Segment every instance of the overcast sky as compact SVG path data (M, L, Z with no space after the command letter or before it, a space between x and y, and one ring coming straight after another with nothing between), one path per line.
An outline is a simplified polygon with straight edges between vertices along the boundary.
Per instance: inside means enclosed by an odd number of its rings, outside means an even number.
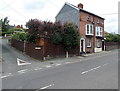
M96 14L104 18L105 18L105 31L110 32L114 32L118 33L118 4L119 0L1 0L0 3L0 19L5 17L9 17L10 23L12 25L25 25L28 20L36 18L40 20L45 20L54 22L55 21L55 17L63 6L65 2L67 2L77 6L80 2L81 3L84 5L83 9L95 14Z

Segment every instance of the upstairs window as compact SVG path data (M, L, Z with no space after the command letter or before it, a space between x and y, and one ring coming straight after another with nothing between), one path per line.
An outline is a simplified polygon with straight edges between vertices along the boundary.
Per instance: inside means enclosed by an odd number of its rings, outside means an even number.
M90 16L87 16L87 21L90 21Z
M97 24L101 23L99 22L101 21L97 20Z
M86 27L86 35L93 35L93 25L91 24L87 24Z
M96 36L102 36L102 27L98 26L96 28Z
M89 34L89 25L87 25L87 34Z
M90 25L90 34L93 34L93 25Z

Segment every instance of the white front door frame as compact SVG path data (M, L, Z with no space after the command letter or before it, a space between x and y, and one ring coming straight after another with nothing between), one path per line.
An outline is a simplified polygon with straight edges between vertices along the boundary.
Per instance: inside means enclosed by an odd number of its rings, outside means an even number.
M80 52L82 52L82 49L81 51L82 43L81 45L82 42L81 41L83 41L83 52L85 52L85 38L81 38L80 40Z

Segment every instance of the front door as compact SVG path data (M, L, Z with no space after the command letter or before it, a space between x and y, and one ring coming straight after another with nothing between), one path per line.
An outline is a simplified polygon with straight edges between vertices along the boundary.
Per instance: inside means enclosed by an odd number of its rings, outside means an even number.
M102 41L102 51L104 51L104 41Z
M84 43L82 39L81 41L81 52L83 52L84 47Z

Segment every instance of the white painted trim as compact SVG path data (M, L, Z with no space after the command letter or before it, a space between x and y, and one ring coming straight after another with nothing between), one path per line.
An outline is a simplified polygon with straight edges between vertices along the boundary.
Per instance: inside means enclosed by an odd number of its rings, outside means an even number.
M102 48L95 48L95 52L101 52L102 50Z
M17 62L18 66L31 64L31 63L25 61L18 58L17 57ZM24 63L20 63L20 61L22 62Z
M74 6L74 5L71 4L67 2L64 3L66 4L79 11L79 8Z
M49 85L41 88L37 91L44 89L46 89L54 85L55 84L51 84Z
M83 40L83 50L85 53L85 38L81 38L80 41L80 53L81 51L81 40Z
M86 35L93 35L94 33L93 24L87 24L86 25ZM87 33L87 25L89 26L89 33ZM92 34L91 31L91 25L92 27Z

